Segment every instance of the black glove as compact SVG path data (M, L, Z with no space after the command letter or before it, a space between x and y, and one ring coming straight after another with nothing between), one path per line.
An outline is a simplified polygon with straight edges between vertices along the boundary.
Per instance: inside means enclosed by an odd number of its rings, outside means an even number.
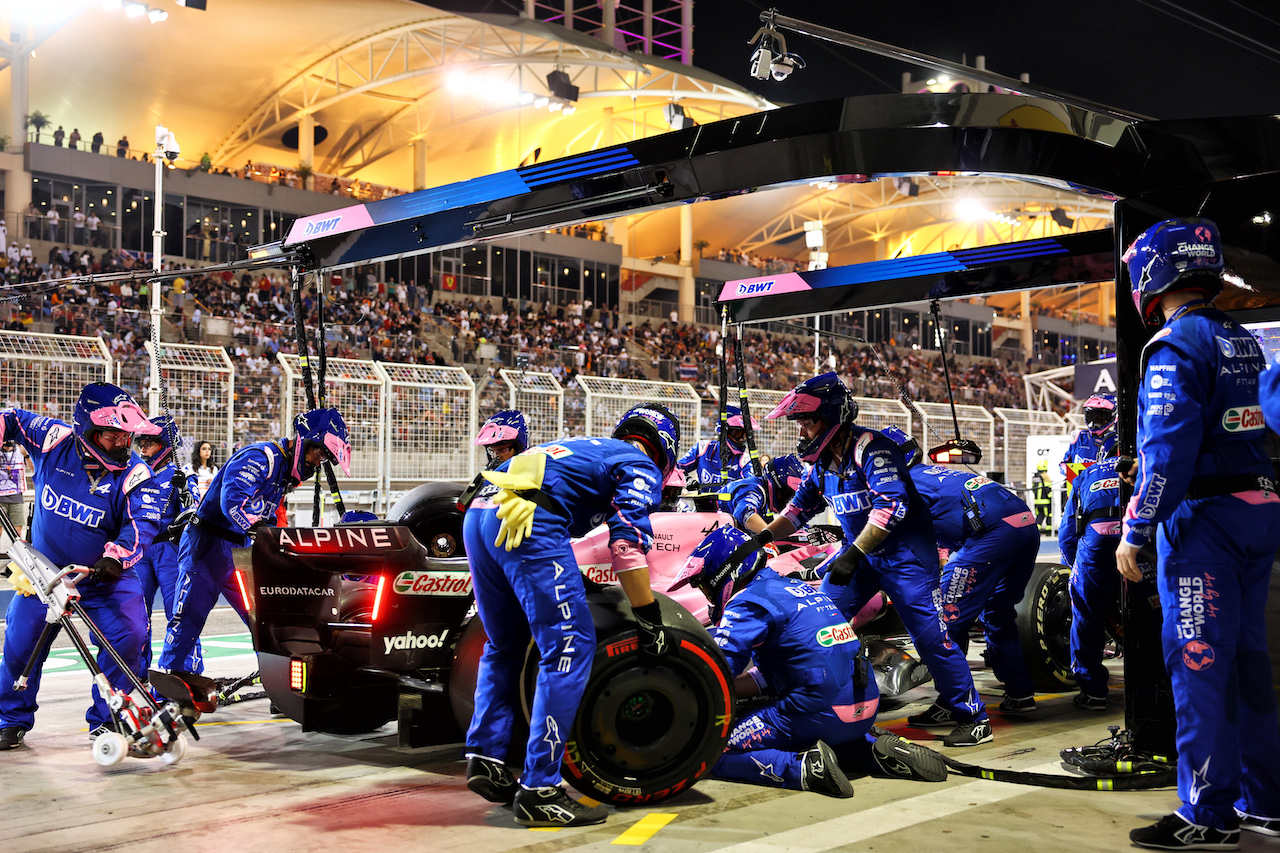
M631 608L637 624L640 656L655 660L667 654L673 649L673 639L669 628L663 624L659 603L656 600L646 605Z
M826 564L826 577L833 585L844 586L848 585L865 558L865 554L854 544L850 544L846 550Z
M1116 466L1116 472L1122 476L1128 476L1134 469L1136 462L1132 457L1123 455L1118 458Z
M120 561L103 555L94 565L89 578L95 581L103 581L109 583L114 583L119 580L123 572L123 566Z
M787 578L796 579L805 582L817 581L821 579L816 566L812 566L799 569L786 575Z

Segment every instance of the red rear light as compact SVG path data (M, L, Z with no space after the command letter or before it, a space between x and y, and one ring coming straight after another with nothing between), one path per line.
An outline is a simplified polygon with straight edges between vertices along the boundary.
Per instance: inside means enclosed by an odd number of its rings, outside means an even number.
M250 610L250 602L244 581L243 573L239 570L235 570L235 575L237 583L242 599L243 604L246 611Z
M299 692L304 692L306 688L306 664L304 660L298 659L291 659L289 674L290 689Z
M371 616L371 621L376 622L379 617L386 577L380 575L378 578L374 603Z

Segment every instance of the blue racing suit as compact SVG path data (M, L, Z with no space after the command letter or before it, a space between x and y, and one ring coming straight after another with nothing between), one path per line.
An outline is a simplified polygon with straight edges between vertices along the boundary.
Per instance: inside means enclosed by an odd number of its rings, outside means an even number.
M1114 454L1118 439L1116 430L1112 427L1100 437L1096 436L1088 429L1081 429L1077 434L1065 453L1060 465L1063 474L1067 475L1069 464L1089 465L1106 455Z
M1121 577L1117 572L1115 554L1121 533L1119 479L1116 469L1118 460L1113 457L1096 463L1077 476L1065 506L1059 532L1059 544L1063 562L1071 567L1070 582L1072 618L1070 640L1072 672L1081 691L1090 697L1105 697L1108 693L1108 673L1103 664L1106 620L1119 595Z
M252 541L251 529L260 523L274 525L276 508L296 484L290 472L291 461L283 440L255 443L240 450L218 471L198 506L194 520L185 529L180 540L178 562L179 570L175 604L158 666L169 671L179 670L191 657L209 614L221 593L231 581L234 570L232 548L249 546Z
M890 533L872 552L847 586L837 586L824 579L822 589L850 619L882 588L889 594L913 641L920 658L928 666L939 693L937 705L951 711L958 723L987 719L985 706L975 689L964 652L951 640L942 616L936 541L928 507L908 479L906 462L896 444L877 431L847 423L849 434L837 471L817 463L809 471L782 514L797 530L825 506L830 504L843 530L847 549L868 522Z
M721 483L720 440L703 440L689 448L676 463L685 473L688 486L704 493L714 493ZM734 452L731 444L729 448L728 475L730 482L750 475L752 471L749 454L745 449L741 452Z
M760 514L767 522L772 509L768 504L765 478L756 476L748 476L730 482L725 490L729 495L729 501L718 500L718 507L732 516L739 527L745 528L745 520L753 515Z
M969 629L979 618L985 630L989 660L993 671L1011 697L1026 698L1034 695L1033 681L1024 661L1014 612L1033 571L1041 540L1034 513L1021 498L993 481L970 472L933 466L911 468L910 479L929 508L939 548L952 552L941 576L942 611L952 642L966 649Z
M1166 666L1171 676L1177 722L1179 815L1192 823L1220 828L1236 826L1233 805L1251 816L1280 818L1280 744L1264 613L1274 554L1280 542L1280 501L1271 482L1272 466L1263 448L1264 424L1258 388L1264 361L1252 335L1208 303L1196 302L1176 310L1143 350L1144 374L1139 393L1138 482L1123 519L1124 542L1139 548L1155 537L1157 546L1157 580L1163 615L1162 637Z
M766 567L731 598L712 637L725 654L731 672L741 673L754 658L756 668L751 677L776 694L777 700L737 721L730 735L728 747L711 772L718 777L736 781L801 789L802 753L821 739L843 754L865 743L878 709L879 694L875 679L863 668L863 685L855 684L856 660L861 647L851 626L828 596L800 581L782 578Z
M178 494L173 488L173 476L177 468L171 458L168 463L155 471L155 483L160 493L160 505L162 509L158 534L136 567L147 615L147 642L143 644L141 669L144 673L149 669L152 658L150 621L155 595L159 590L167 621L172 619L179 571L178 564L178 545L169 528L182 508ZM198 640L190 657L180 668L186 672L203 673L203 665ZM186 476L188 493L194 495L197 480L193 473Z
M122 576L114 583L84 579L77 584L83 606L124 661L137 663L146 637L146 617L136 565L159 530L159 493L150 468L136 453L122 472L101 471L95 479L86 471L71 425L19 409L0 410L4 439L23 444L33 460L36 509L29 536L33 546L57 565L93 565L104 556L114 558L125 567ZM24 691L13 691L13 685L31 656L45 622L46 608L36 596L14 595L7 609L3 660L0 664L0 727L33 728L42 668L49 649L44 649ZM112 686L131 691L128 676L100 646L97 661ZM111 714L95 685L93 704L85 715L90 729L111 722Z
M560 513L538 506L531 534L510 552L494 544L500 527L494 500L498 487L486 483L464 514L463 536L473 578L478 613L488 637L479 665L473 715L467 736L467 752L505 762L519 707L520 676L531 635L541 655L531 713L521 784L529 788L556 786L561 781L560 764L589 677L596 646L594 626L582 578L570 545L570 537L582 536L602 523L608 523L610 544L627 541L646 554L654 542L648 515L661 503L661 474L649 457L629 443L613 439L581 437L538 445L520 455L541 453L547 456L541 492L559 505ZM508 470L510 459L498 468Z

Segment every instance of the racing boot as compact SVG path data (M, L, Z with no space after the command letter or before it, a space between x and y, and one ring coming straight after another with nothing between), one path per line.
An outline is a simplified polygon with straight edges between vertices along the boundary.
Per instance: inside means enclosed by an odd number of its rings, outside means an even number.
M25 730L15 726L0 727L0 751L10 750L24 745Z
M1192 824L1176 812L1164 817L1154 825L1131 830L1129 835L1132 845L1140 847L1167 850L1210 850L1231 851L1239 849L1240 828L1220 829Z
M992 727L989 719L985 719L958 723L953 730L942 739L943 745L949 747L970 747L992 742L994 738Z
M829 745L819 739L813 748L802 753L801 781L802 789L837 798L849 798L854 796L854 788L840 767L835 753Z
M599 824L606 820L609 811L603 805L589 806L570 797L562 787L554 786L530 789L520 786L514 796L513 807L516 822L524 826L539 827L581 826Z
M923 746L912 743L894 734L886 732L880 735L872 746L872 754L877 767L888 776L931 782L944 781L948 775L948 770L940 754Z
M467 758L466 773L466 783L468 788L488 801L505 805L511 805L520 786L507 768L502 762L476 754L469 754Z
M955 726L957 721L951 711L934 704L925 711L919 714L909 716L907 720L908 725L914 728L947 728Z

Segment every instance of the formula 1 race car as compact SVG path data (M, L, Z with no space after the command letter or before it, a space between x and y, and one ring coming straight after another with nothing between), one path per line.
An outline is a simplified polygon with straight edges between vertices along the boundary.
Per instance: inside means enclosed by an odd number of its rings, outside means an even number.
M278 709L308 729L341 734L368 732L396 719L401 747L461 742L468 723L485 634L475 614L470 575L462 541L457 484L430 483L410 491L391 510L388 520L324 528L261 528L256 535L246 596L264 689ZM687 554L710 531L732 519L719 512L669 512L650 515L657 545L650 557L651 578L667 624L676 627L680 648L654 666L641 663L629 605L613 577L605 527L574 542L575 556L586 581L597 637L597 651L579 717L567 742L564 776L583 793L611 803L654 802L688 787L714 764L728 737L735 701L733 675L705 629L707 601L691 587L666 596ZM876 600L855 619L885 697L892 698L928 680L927 670L904 651L906 633L890 608ZM770 567L786 575L825 560L834 547L800 541L770 560ZM521 700L527 715L536 677L537 649L530 643L521 683ZM1060 597L1049 592L1033 605L1049 621L1062 618ZM1065 568L1046 564L1036 569L1037 584L1065 583ZM1033 642L1051 655L1057 642Z

